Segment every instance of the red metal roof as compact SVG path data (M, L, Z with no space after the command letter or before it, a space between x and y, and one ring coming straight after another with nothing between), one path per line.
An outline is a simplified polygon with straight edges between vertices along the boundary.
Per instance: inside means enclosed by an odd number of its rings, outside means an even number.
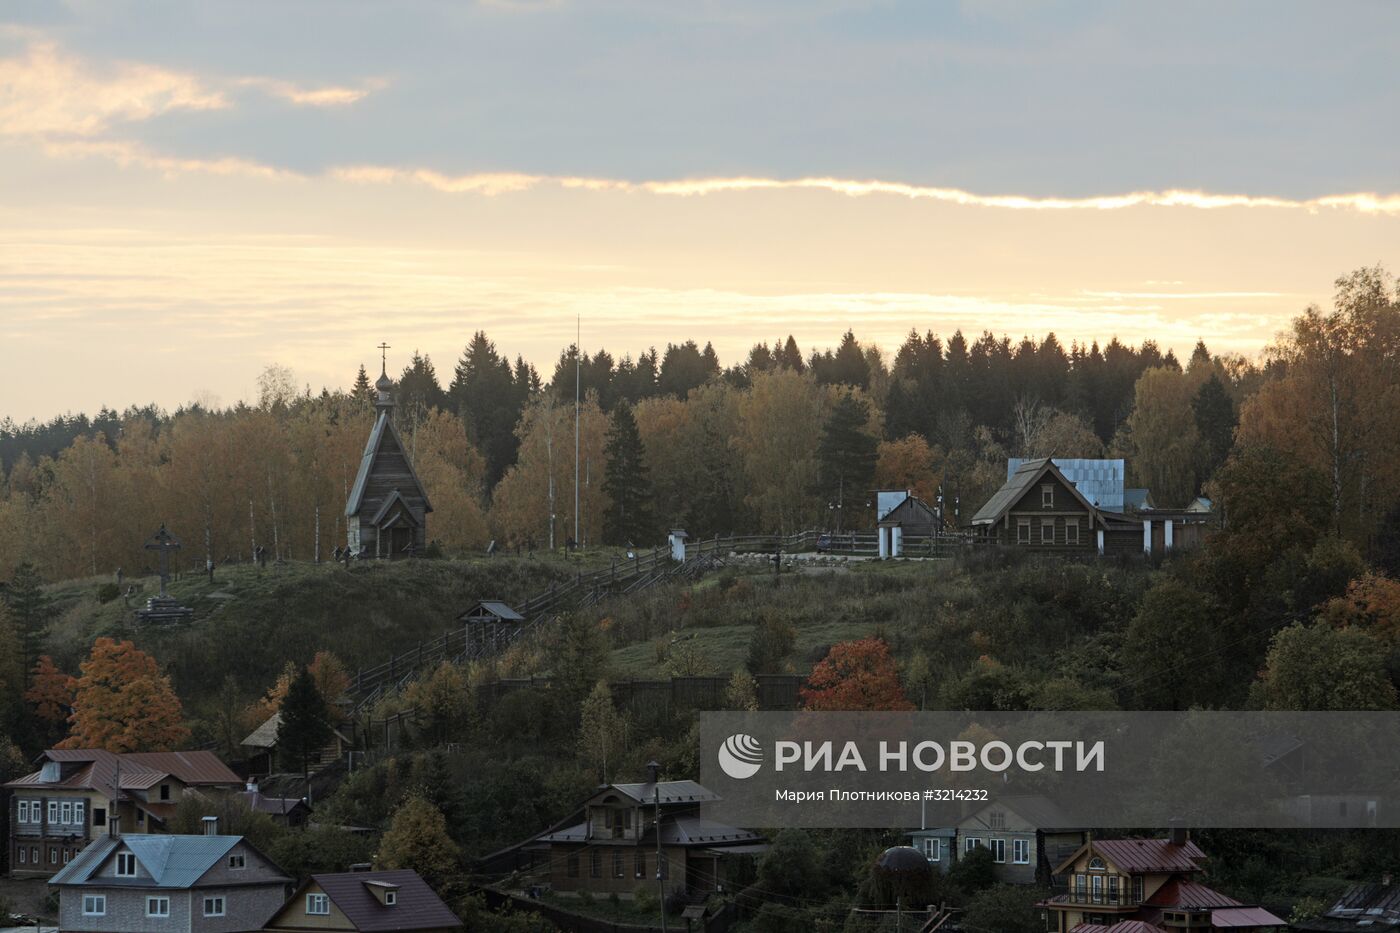
M1114 839L1109 840L1094 840L1091 844L1094 851L1113 863L1119 870L1131 873L1166 872L1195 872L1201 870L1200 861L1207 857L1190 839L1180 846L1166 839Z
M1284 927L1287 922L1260 907L1240 907L1214 910L1211 915L1212 928L1221 929L1264 927L1275 926Z
M1081 923L1072 929L1071 933L1165 933L1164 928L1139 920L1124 920L1110 926L1106 925Z
M1171 878L1156 891L1143 903L1154 907L1192 909L1209 909L1227 907L1241 907L1242 903L1203 884L1185 879Z

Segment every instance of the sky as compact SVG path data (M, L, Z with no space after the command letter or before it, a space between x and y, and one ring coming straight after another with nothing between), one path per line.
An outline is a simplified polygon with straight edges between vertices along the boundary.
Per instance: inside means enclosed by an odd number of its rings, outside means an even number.
M909 329L1104 341L1153 339L1183 355L1202 337L1214 351L1254 355L1309 303L1329 303L1335 278L1363 265L1400 266L1400 82L1400 4L1268 2L1070 3L998 0L595 0L7 0L0 8L0 337L7 373L0 417L45 419L62 412L254 398L258 372L276 362L312 388L346 386L386 340L394 370L415 350L430 354L445 380L473 331L485 330L504 354L525 356L547 374L581 318L583 348L621 355L688 339L713 342L724 363L738 362L753 343L794 335L805 349L833 346L847 328L892 354Z

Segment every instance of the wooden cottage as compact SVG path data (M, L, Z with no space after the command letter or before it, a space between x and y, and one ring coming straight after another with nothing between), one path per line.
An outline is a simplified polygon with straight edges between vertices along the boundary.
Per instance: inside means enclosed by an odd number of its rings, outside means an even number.
M383 371L377 382L376 421L365 448L361 463L346 506L348 547L354 556L395 558L412 555L426 547L426 517L432 507L393 423L392 382Z

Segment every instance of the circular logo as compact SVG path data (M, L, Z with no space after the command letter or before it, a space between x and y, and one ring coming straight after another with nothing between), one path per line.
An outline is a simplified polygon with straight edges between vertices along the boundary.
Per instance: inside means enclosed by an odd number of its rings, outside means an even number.
M759 772L763 759L762 747L758 740L749 735L740 733L730 736L721 746L718 752L718 761L725 774L734 779L746 779Z

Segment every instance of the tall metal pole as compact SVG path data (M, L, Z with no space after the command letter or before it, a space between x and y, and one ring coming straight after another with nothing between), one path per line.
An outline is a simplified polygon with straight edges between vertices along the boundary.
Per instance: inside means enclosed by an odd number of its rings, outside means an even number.
M662 871L662 861L663 855L661 837L659 785L654 790L655 812L655 827L657 842L657 867L656 872L659 886L661 925L663 932L667 930L666 908L665 901L666 897L665 882Z
M581 314L576 318L576 344L575 348L576 370L575 419L575 460L574 483L574 533L573 537L576 550L580 545L580 518L579 514L580 492L579 482L580 446L580 397L581 375Z

